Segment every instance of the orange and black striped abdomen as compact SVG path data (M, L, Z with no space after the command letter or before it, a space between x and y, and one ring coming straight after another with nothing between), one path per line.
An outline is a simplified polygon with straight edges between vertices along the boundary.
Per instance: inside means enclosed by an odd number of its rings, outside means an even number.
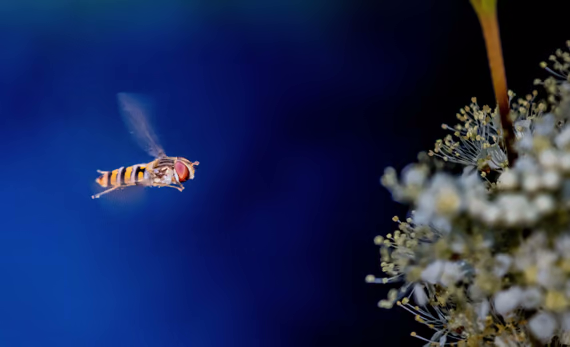
M96 179L96 181L101 187L105 188L109 188L119 186L128 186L139 185L144 184L148 177L148 173L146 171L146 164L141 165L135 165L127 167L126 168L122 167L113 171L101 172L101 176Z

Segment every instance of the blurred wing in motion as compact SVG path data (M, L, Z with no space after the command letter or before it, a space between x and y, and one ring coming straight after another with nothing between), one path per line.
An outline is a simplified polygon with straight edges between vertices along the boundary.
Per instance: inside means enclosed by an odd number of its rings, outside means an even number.
M150 124L150 102L140 95L127 93L118 93L117 97L122 117L129 131L133 136L141 147L150 155L156 158L165 156L164 151L159 142Z

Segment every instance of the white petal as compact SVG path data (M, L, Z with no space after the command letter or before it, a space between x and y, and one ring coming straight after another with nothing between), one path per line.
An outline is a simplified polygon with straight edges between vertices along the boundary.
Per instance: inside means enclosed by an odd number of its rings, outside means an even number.
M512 259L509 255L505 254L497 254L495 257L495 266L493 272L497 277L503 277L508 271L512 263Z
M490 305L488 301L486 299L481 302L476 304L475 305L475 309L479 320L480 320L484 321L489 313L490 309Z
M543 342L549 341L552 337L557 327L557 322L555 318L552 314L543 312L535 315L530 319L528 324L530 330L534 336Z
M430 341L435 342L440 340L444 332L444 330L437 330L432 336L430 340Z
M462 278L464 274L462 268L460 264L456 262L448 262L450 261L444 263L442 275L440 279L440 283L447 287L454 284Z
M514 286L506 290L496 293L494 301L495 305L495 309L500 315L505 315L518 307L522 299L523 290L518 286Z
M565 126L563 130L556 136L555 140L555 144L556 144L558 148L563 149L569 145L570 143L570 126Z
M570 311L567 311L562 314L561 315L560 319L561 323L561 329L565 330L563 331L569 331L570 333Z
M560 156L559 163L560 167L566 172L570 171L570 153L565 153Z
M436 260L430 264L422 271L421 275L421 279L424 281L432 284L436 284L439 280L440 279L444 264L442 260Z
M512 337L504 334L500 336L496 336L494 342L496 347L517 347L520 345L515 341L514 341Z
M541 184L541 181L540 176L536 175L538 174L529 173L524 176L523 181L523 187L527 192L531 192L531 193L536 191L540 188Z
M414 287L414 292L413 290L414 295L415 303L420 306L425 306L428 302L428 298L422 285L418 284L415 284Z
M427 178L428 173L426 168L422 166L415 164L411 164L407 166L402 170L402 181L404 185L423 186Z
M544 214L549 213L553 211L555 207L555 202L554 198L550 195L546 194L540 194L535 198L533 202L536 208L539 213Z
M518 183L518 179L517 175L514 170L508 170L504 172L503 172L498 179L497 183L499 188L504 189L513 189L517 187Z
M561 182L561 178L557 171L551 170L547 170L542 176L542 186L543 186L548 189L554 189L558 188Z
M555 247L558 252L558 254L562 257L566 259L570 258L570 234L566 233L564 233L557 238L555 243Z
M441 347L445 346L447 338L447 335L444 335L440 337L439 342L440 347Z
M497 206L494 204L490 204L488 205L487 205L482 215L484 221L490 224L493 224L497 222L501 216L501 209Z
M557 167L558 164L560 159L556 151L552 149L547 149L540 153L539 160L542 165L547 168L553 168Z
M535 287L531 287L524 290L523 297L521 304L521 306L527 309L532 309L536 308L543 303L543 294L541 290L539 288Z
M555 128L556 120L553 114L550 113L535 119L534 126L534 133L538 135L544 136L548 136L551 135Z

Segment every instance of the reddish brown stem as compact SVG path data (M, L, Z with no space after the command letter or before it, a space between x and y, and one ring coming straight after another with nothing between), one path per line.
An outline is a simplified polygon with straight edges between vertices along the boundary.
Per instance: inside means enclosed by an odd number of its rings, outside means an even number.
M512 166L517 157L517 154L514 148L515 138L514 126L509 116L510 110L507 85L502 52L498 22L496 8L496 0L470 0L478 16L481 26L486 46L487 53L492 79L496 100L498 105L500 118L503 131L503 136L507 151L509 166Z

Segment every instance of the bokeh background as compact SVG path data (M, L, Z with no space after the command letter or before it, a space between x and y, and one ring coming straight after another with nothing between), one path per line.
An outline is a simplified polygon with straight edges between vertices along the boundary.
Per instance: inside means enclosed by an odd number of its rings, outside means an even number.
M41 346L302 347L421 345L408 332L422 329L402 310L383 311L376 306L389 289L364 283L366 274L379 274L378 252L372 237L393 230L392 215L406 213L378 183L385 166L401 168L443 134L440 122L455 122L454 113L476 95L483 104L494 102L479 24L467 0L362 1L358 0L244 0L240 1L146 0L133 1L25 0L0 3L0 182L0 346ZM90 198L97 169L107 170L152 160L131 140L118 114L115 96L120 91L145 93L155 98L155 127L168 154L202 162L195 179L182 194L172 189L134 190L95 200ZM522 95L532 90L534 78L547 76L537 65L570 37L562 1L501 1L500 16L509 87Z

